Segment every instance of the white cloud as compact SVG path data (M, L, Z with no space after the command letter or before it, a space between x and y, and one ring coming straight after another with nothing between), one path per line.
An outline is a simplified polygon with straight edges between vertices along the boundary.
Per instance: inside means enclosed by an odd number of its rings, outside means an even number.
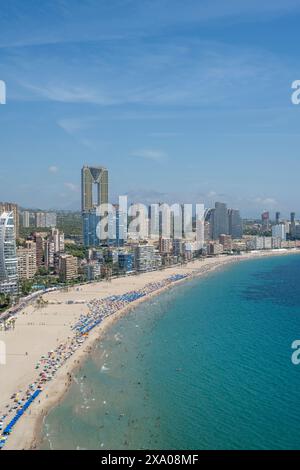
M103 105L111 105L115 102L108 97L104 96L98 91L92 91L89 87L85 86L74 86L70 85L66 86L53 83L54 84L46 84L39 86L23 82L22 85L27 88L31 91L37 96L47 100L68 103L93 103Z
M157 161L161 161L165 160L168 156L164 151L152 149L142 149L131 152L131 156L133 157L151 160Z
M66 188L73 192L79 192L79 187L76 185L70 182L65 182L64 185Z
M57 173L59 169L58 168L57 166L53 165L49 167L48 170L50 173Z
M57 121L57 125L66 132L70 134L73 134L79 131L89 128L90 124L90 119L86 118L83 119L79 118L62 118Z
M270 197L260 198L262 197L258 197L254 199L254 202L261 205L262 206L267 206L265 207L274 206L278 204L278 203L275 198Z

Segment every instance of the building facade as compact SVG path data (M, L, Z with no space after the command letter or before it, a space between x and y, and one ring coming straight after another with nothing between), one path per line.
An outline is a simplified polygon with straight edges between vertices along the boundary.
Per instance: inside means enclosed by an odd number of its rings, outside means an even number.
M63 282L67 282L71 280L76 279L78 276L78 262L77 258L71 255L63 254L65 255L60 255L59 260L59 270L60 280Z
M285 224L277 224L272 227L272 237L279 238L282 240L286 240L286 229Z
M81 187L83 230L83 240L85 246L97 246L102 242L100 241L96 231L99 223L101 223L101 219L97 212L97 207L103 204L108 204L108 170L105 168L100 166L94 167L84 166L81 171ZM93 190L96 185L96 201L94 201Z
M118 260L119 269L123 272L127 273L128 272L132 272L134 269L134 258L133 254L129 253L119 253Z
M134 256L135 254L135 267L138 272L143 272L150 271L154 269L156 264L155 251L154 246L152 245L140 245L135 248Z
M241 239L243 235L243 226L242 219L240 215L240 211L235 209L229 209L228 213L229 217L229 233L232 237L234 239Z
M29 228L30 226L30 212L28 211L23 211L22 214L22 226L25 228Z
M18 269L18 276L20 280L28 279L32 279L35 275L37 271L36 247L36 244L32 241L26 241L26 247L21 247L17 249Z
M37 228L48 228L48 227L52 228L56 227L57 223L57 214L54 212L36 212L35 217L35 224Z
M16 238L14 216L14 212L4 212L0 217L0 293L13 294L13 295L18 293L18 268L16 248Z
M211 212L211 220L210 218L212 239L214 240L218 240L221 234L229 235L229 219L227 206L225 203L215 202L215 208Z
M8 202L0 202L0 215L5 212L6 213L14 212L13 213L15 230L15 235L17 240L19 237L19 209L17 204Z
M85 276L88 281L93 281L100 278L101 276L101 264L95 261L91 261L84 265L83 270Z
M108 170L105 168L100 166L94 167L84 166L81 173L82 207L82 212L88 211L94 208L95 202L93 199L93 188L96 184L97 198L96 205L107 204L108 202Z
M48 268L55 268L55 259L59 260L57 255L58 255L64 252L65 245L64 244L64 234L57 229L53 228L48 238L44 243L44 256L45 266Z

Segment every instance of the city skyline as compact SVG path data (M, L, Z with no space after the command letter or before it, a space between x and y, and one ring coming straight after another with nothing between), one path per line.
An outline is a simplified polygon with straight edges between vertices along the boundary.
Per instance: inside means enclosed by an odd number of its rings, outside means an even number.
M164 200L159 198L147 200L147 196L143 201L139 201L127 194L123 195L115 193L111 198L108 186L108 169L100 165L82 165L81 170L80 190L79 199L79 205L75 208L68 209L55 207L25 206L21 204L17 201L9 202L3 198L4 204L15 206L21 211L30 212L25 216L29 217L29 213L35 214L35 218L39 216L47 217L48 212L50 217L52 212L67 211L80 213L87 212L98 206L109 203L114 205L118 204L119 199L125 197L129 206L137 204L141 204L149 207L153 204L164 204L169 205L176 204L183 205L185 204L194 206L200 202L190 201L186 202L173 200L168 197ZM271 210L264 209L260 212L256 209L252 216L242 213L242 219L247 220L260 220L267 216L269 220L278 223L279 219L284 220L289 220L292 216L297 219L297 212L289 208L284 212L278 211L276 206ZM218 199L214 199L209 207L204 204L205 210L209 211L213 210L218 205L230 206L227 200L222 198ZM244 209L233 204L230 210L234 212L243 212ZM40 222L37 226L43 226Z
M257 1L235 2L201 2L192 1L182 9L178 1L158 2L117 1L110 5L92 1L83 11L78 1L74 1L71 9L61 0L41 4L35 11L32 1L4 5L0 25L0 40L1 80L5 81L7 89L6 104L0 106L1 149L5 160L0 177L0 199L21 202L26 207L36 207L36 192L42 209L80 209L80 182L77 171L83 164L102 165L110 169L111 175L112 200L122 193L133 199L150 203L158 200L204 203L206 207L212 207L216 201L225 201L232 207L240 207L245 216L256 216L264 210L279 211L287 217L291 209L298 212L297 176L300 166L297 150L299 108L291 103L292 82L298 78L298 65L291 46L296 38L300 5L292 0L278 0L263 6Z

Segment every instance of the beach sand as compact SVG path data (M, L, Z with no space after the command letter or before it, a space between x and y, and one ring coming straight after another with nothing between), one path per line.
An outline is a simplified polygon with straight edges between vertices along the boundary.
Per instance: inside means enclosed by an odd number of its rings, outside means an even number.
M61 343L67 342L74 334L71 328L82 313L88 313L87 302L95 298L99 299L112 295L116 295L143 288L146 284L163 280L175 274L188 274L200 276L230 263L263 256L280 255L296 252L281 252L273 252L255 253L238 256L222 256L193 261L181 266L171 267L164 270L146 273L135 276L129 276L102 282L78 286L67 291L53 292L42 296L49 303L41 309L32 304L18 314L15 329L0 333L0 341L4 341L6 345L7 359L6 365L0 365L0 415L4 412L12 395L20 390L24 391L36 380L40 372L34 368L42 356L47 356L49 351L53 350ZM43 391L16 425L5 446L5 450L16 450L37 448L44 417L63 397L72 382L72 375L92 349L94 342L99 339L105 330L122 315L140 303L161 292L164 288L134 302L107 318L97 327L90 332L87 340L66 362L57 372L55 376L50 382L46 383ZM85 303L73 304L66 304L71 300ZM166 288L171 288L182 281L177 281Z

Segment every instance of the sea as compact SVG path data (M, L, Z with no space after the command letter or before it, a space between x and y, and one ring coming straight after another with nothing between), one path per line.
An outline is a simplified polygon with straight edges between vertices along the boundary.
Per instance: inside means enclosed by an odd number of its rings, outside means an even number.
M225 266L200 278L187 281L141 304L109 328L75 376L74 383L62 401L45 418L40 449L108 449L112 450L163 449L187 450L210 449L300 449L300 367L292 363L292 342L300 338L300 255L255 259Z

